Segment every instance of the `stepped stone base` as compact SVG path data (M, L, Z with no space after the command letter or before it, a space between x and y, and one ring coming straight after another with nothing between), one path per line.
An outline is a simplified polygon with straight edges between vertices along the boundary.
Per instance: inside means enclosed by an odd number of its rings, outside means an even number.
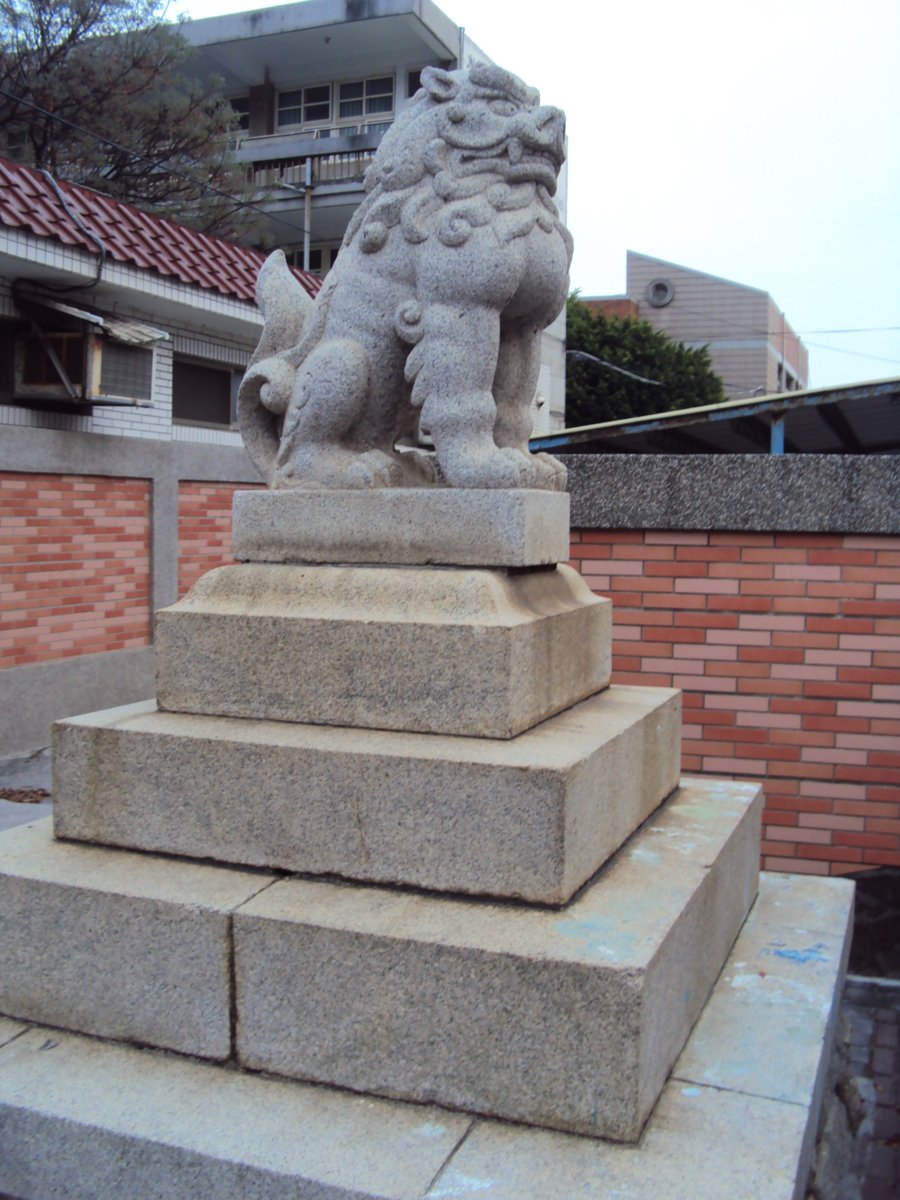
M496 570L413 567L360 567L245 564L214 569L202 577L181 602L156 614L158 706L174 712L508 739L607 686L610 676L611 603L592 594L579 574L566 566L513 573Z
M763 875L760 893L711 997L636 1147L557 1133L274 1079L0 1019L0 1191L23 1200L112 1200L151 1195L160 1200L288 1200L312 1195L330 1200L570 1200L647 1200L796 1200L804 1194L851 930L852 886L842 880Z
M762 795L757 785L689 780L564 912L297 880L277 882L236 911L234 919L239 1061L249 1067L393 1097L431 1102L547 1127L628 1140L637 1138L727 956L756 893Z
M160 713L151 702L69 719L54 727L54 818L57 837L298 872L413 885L433 890L501 895L548 903L565 903L677 785L680 765L680 693L666 689L612 687L511 740L477 739Z
M526 489L384 488L371 490L309 491L298 489L236 492L233 509L233 554L238 561L293 563L350 563L506 567L552 565L569 559L569 494Z
M296 879L53 841L48 820L0 836L0 899L7 917L0 928L0 1014L105 1037L148 1043L205 1057L234 1057L240 1066L392 1097L425 1101L550 1127L624 1139L636 1139L743 922L756 891L761 794L757 785L688 780L565 910Z

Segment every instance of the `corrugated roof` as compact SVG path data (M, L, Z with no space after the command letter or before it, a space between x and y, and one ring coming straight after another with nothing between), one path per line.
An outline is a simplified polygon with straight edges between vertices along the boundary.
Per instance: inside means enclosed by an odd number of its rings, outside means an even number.
M894 379L798 391L649 415L569 429L531 439L531 449L594 453L692 454L703 453L795 453L840 454L897 453L900 449L900 379Z
M242 300L254 300L256 278L266 254L168 221L81 186L58 180L57 184L85 226L102 240L111 259ZM98 249L64 209L48 180L37 170L0 157L0 224L85 249L94 256ZM294 274L312 297L321 287L321 278L295 269Z

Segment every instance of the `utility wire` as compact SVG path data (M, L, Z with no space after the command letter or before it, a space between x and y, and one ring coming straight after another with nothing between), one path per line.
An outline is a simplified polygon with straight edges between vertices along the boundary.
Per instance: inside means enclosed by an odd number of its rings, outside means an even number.
M228 192L213 185L193 178L187 174L139 152L122 145L57 114L52 113L31 101L0 88L0 95L19 104L23 105L100 143L148 164L152 168L159 169L177 178L183 179L201 190L231 201L237 209L247 209L286 226L300 235L305 235L306 229L276 214L268 212L252 202L238 200ZM203 163L196 159L186 155L187 160L203 168Z

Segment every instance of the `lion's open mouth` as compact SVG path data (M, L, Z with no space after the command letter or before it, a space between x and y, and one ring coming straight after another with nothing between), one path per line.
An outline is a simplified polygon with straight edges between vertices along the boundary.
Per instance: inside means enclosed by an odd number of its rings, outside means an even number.
M461 153L460 160L465 174L473 174L486 169L501 175L506 179L518 182L532 181L544 184L551 192L555 191L561 158L554 147L534 148L527 145L518 137L511 137L501 146L485 151L471 151Z

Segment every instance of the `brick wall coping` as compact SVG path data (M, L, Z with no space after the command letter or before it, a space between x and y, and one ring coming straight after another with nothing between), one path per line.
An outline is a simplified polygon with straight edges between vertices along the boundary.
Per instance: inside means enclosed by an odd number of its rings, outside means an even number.
M899 456L815 455L577 455L559 455L568 468L572 507L571 525L576 529L654 529L881 534L900 534L900 460Z

